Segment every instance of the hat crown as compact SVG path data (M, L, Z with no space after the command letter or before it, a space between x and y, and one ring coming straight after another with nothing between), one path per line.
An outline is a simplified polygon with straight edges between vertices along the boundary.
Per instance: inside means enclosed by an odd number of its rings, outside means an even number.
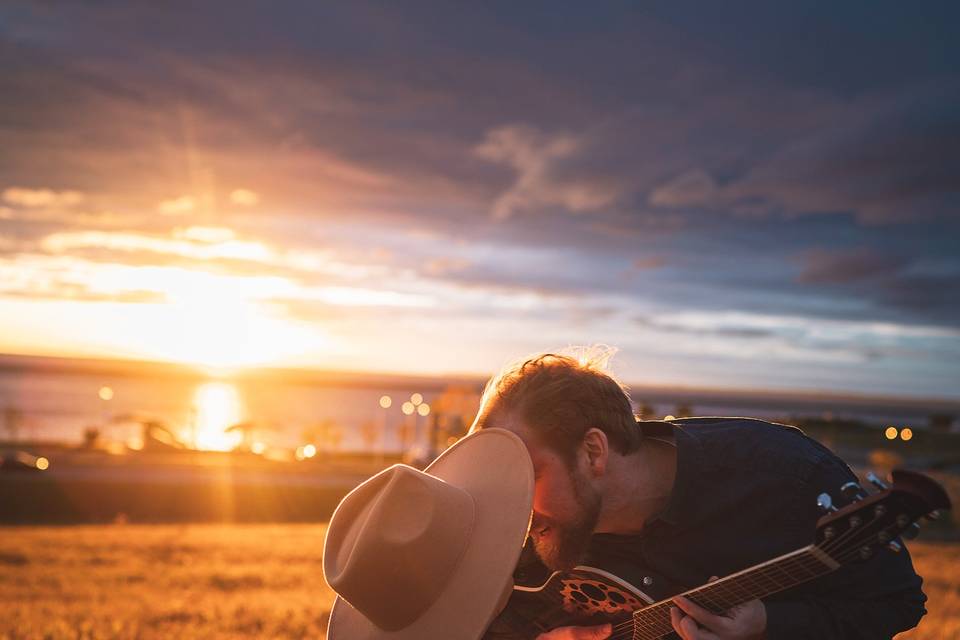
M328 583L345 600L384 631L395 631L406 627L424 613L437 598L452 575L469 541L475 517L474 499L469 493L438 478L405 465L394 465L362 484L345 497L330 520L324 553L324 572Z

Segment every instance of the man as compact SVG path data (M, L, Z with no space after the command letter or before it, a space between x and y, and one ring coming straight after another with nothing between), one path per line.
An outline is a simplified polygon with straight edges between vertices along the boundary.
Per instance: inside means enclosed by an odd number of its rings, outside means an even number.
M796 428L745 418L705 418L636 422L627 393L605 370L608 353L577 358L547 353L506 369L488 383L472 432L494 426L517 433L526 445L535 468L534 510L530 538L539 558L551 570L571 569L585 558L629 558L657 576L656 581L671 584L664 598L811 544L820 513L815 498L824 491L837 496L842 485L856 479L844 462ZM925 612L920 580L905 549L899 554L884 549L867 562L850 566L762 601L754 600L718 616L683 598L675 598L670 624L683 640L768 638L772 640L852 638L887 638L916 625ZM595 627L565 627L540 635L539 640L597 640L610 636L610 625Z

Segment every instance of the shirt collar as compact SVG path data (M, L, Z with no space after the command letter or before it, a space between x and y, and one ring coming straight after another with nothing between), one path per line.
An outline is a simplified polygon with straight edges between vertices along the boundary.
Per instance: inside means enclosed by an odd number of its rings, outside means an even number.
M660 521L673 525L680 524L695 504L696 480L702 468L703 460L702 445L697 437L681 424L663 421L637 421L644 435L654 437L668 435L672 435L677 451L677 466L674 484L668 504L660 514L651 520L650 524Z

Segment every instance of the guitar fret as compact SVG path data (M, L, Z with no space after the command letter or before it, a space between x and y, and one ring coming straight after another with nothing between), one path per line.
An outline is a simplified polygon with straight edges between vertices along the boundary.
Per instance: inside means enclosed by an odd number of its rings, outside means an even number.
M835 563L816 548L811 546L690 591L682 595L701 606L714 611L726 611L751 600L765 597L830 572L835 568ZM655 640L673 632L669 614L673 600L664 600L634 612L633 617L634 628L632 636L634 640Z
M758 582L765 591L770 592L774 592L779 588L779 584L768 574L766 568L763 568L756 573Z

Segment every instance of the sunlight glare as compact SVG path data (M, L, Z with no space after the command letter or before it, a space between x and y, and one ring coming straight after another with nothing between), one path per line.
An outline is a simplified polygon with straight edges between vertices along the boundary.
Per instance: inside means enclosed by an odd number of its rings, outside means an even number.
M200 449L226 451L234 448L242 441L242 434L238 432L225 432L228 427L241 421L244 411L239 392L233 384L218 381L205 383L197 387L194 395L195 427L195 447Z

